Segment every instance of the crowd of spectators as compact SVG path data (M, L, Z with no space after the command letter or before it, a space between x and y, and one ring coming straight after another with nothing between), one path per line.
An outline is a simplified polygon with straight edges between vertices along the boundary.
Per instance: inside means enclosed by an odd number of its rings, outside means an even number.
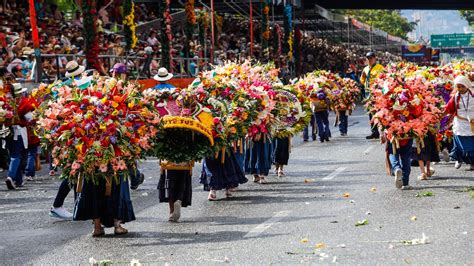
M55 4L47 5L40 1L36 1L42 60L43 78L52 79L61 78L65 72L65 66L68 61L74 59L85 66L82 16L80 12L65 15ZM99 19L97 23L98 33L98 41L100 49L102 72L106 73L116 62L126 63L130 70L152 76L160 66L159 58L161 48L158 30L139 31L138 36L140 40L133 51L125 51L125 39L120 33L121 22L120 1L112 0L98 11ZM0 66L6 67L18 80L34 78L33 70L35 63L30 24L28 14L28 1L6 1L0 7ZM305 33L303 38L301 52L302 65L301 74L317 69L327 69L339 72L345 71L351 64L357 66L363 63L363 55L367 52L354 46L348 47L331 43L325 40L314 37L311 33ZM228 60L242 60L250 57L249 20L226 15L222 17L222 23L216 27L216 39L214 53L214 63L221 64ZM171 51L173 59L173 72L188 75L196 75L197 71L189 67L202 68L209 61L202 59L210 57L211 40L208 35L204 44L199 43L197 32L189 44L189 54L185 54L184 47L187 40L181 27L174 27ZM269 52L264 52L261 46L260 23L254 22L254 41L252 59L265 61L273 59L283 72L289 74L292 62L287 56L278 53L272 49L273 39L269 39ZM135 7L135 16L138 25L157 19L154 11L143 4L137 5ZM381 61L398 60L390 55L380 54ZM147 67L143 69L145 62Z

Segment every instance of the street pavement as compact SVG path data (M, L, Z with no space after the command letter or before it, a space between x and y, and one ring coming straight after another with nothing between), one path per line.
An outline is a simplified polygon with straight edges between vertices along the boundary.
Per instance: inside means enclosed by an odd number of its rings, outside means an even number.
M3 265L44 264L89 264L90 259L110 261L117 264L128 265L133 258L144 264L178 265L189 264L211 265L226 263L249 265L327 264L390 265L414 264L419 265L468 265L474 263L474 191L474 172L465 167L456 171L451 162L435 164L436 175L429 181L416 181L420 169L412 167L411 184L416 188L410 192L395 189L393 178L385 175L384 148L376 141L367 141L364 137L368 132L368 119L360 108L349 119L349 136L340 138L337 128L331 127L333 137L330 143L302 142L301 137L294 138L289 166L285 168L287 176L281 178L271 175L267 185L248 183L241 186L231 199L224 199L214 202L207 201L207 194L198 183L200 164L194 168L193 206L183 208L181 222L168 223L168 205L158 203L157 187L159 170L156 160L146 161L141 165L147 179L132 195L137 220L124 226L131 232L124 236L112 236L113 229L106 229L107 237L93 239L90 235L92 228L91 222L60 221L47 215L59 185L59 180L50 178L44 169L36 180L28 183L25 189L18 191L7 191L5 186L0 186L0 260ZM64 206L72 211L73 195L72 191ZM431 197L415 196L431 191ZM365 220L365 225L355 226ZM224 198L222 191L217 196Z

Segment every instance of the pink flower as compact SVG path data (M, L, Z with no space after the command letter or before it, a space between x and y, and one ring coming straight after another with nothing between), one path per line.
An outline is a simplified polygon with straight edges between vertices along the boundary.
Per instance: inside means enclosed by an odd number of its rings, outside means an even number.
M74 161L72 165L71 166L72 169L75 170L79 169L81 166L78 162Z
M99 166L99 170L103 173L107 172L107 164L102 164Z

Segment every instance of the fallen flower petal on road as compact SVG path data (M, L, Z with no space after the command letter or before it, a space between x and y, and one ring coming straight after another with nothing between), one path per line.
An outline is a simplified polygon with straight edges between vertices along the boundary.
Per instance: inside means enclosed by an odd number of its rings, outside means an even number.
M370 224L369 223L367 219L363 219L365 220L359 221L357 222L355 226L357 227L358 226L362 226Z

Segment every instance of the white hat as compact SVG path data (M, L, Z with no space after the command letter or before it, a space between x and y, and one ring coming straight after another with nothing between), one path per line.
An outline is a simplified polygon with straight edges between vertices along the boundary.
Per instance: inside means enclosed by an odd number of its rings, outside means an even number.
M148 54L154 53L153 52L153 48L149 46L148 46L144 48L144 51Z
M170 80L173 76L173 74L167 72L169 71L165 68L163 67L159 69L158 72L154 77L155 80L160 81L165 81Z
M75 61L71 61L67 63L66 68L66 72L65 76L69 78L70 77L74 76L76 77L80 75L85 71L85 67L80 65Z
M28 47L27 47L23 49L22 55L28 56L34 54L34 50Z
M466 76L460 75L456 77L454 81L454 85L457 86L459 84L463 85L464 86L472 92L474 92L474 89L472 84L470 80Z
M19 95L27 91L28 90L27 88L23 88L20 83L14 83L13 85L12 83L14 90L14 95Z

